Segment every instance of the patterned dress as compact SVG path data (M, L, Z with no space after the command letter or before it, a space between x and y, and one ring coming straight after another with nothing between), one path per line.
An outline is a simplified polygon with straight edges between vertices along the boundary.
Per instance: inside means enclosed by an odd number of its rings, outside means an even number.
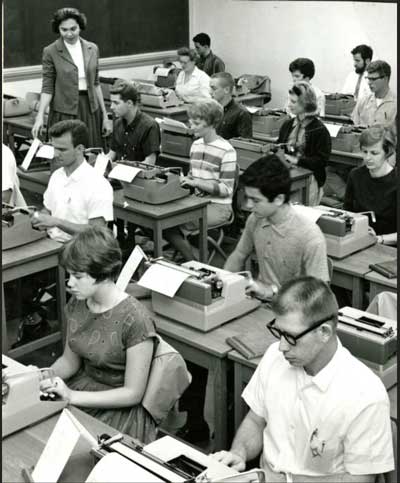
M70 389L80 391L97 391L108 390L123 386L125 377L126 357L126 350L149 338L156 340L156 335L154 323L145 307L133 297L129 296L113 308L102 313L97 314L89 311L85 300L77 300L73 296L67 304L66 311L68 330L68 342L71 350L82 358L82 365L79 371L66 382ZM154 440L156 436L156 426L154 420L141 404L133 406L113 409L93 408L82 408L87 413L120 431L140 440L146 444Z

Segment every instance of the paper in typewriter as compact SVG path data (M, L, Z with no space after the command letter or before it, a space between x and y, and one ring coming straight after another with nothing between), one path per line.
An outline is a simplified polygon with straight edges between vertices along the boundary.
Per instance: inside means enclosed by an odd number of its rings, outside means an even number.
M327 123L323 123L328 130L331 137L337 137L338 133L342 127L342 125L338 124Z
M141 168L137 168L132 166L128 166L123 164L117 164L111 171L109 174L109 178L118 179L116 180L124 181L128 183L132 182L133 180L142 170Z
M149 267L141 278L137 284L141 286L157 292L172 298L186 279L190 276L187 272L157 263L154 263Z
M114 483L112 482L131 483L162 483L165 481L129 460L118 454L119 453L112 452L100 459L87 478L86 483Z
M310 207L302 205L296 204L292 204L292 208L296 210L299 214L304 216L311 221L316 223L320 217L324 214L326 214L326 211L320 210L318 208L314 207Z

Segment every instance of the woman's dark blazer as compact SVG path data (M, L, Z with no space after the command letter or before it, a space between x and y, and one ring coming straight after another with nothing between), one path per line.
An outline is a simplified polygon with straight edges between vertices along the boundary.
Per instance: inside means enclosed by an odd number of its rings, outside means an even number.
M313 172L319 187L324 186L326 179L326 168L331 152L331 138L329 132L323 123L315 116L305 127L305 145L303 153L298 162L298 166L309 169ZM291 118L282 124L279 135L278 143L287 143L293 124L295 118Z
M52 94L52 99L50 107L52 110L66 114L74 115L78 114L79 85L78 74L78 69L64 44L63 40L60 38L43 49L42 64L43 68L42 77L42 93ZM95 89L99 84L98 64L99 58L99 50L96 44L92 43L80 38L83 54L90 108L92 113L98 109L99 105Z

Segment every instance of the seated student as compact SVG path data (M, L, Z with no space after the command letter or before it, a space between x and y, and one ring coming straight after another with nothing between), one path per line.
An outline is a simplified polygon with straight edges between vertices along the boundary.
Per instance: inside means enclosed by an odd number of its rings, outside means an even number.
M299 82L292 87L289 91L289 97L291 110L296 117L287 120L281 127L278 140L278 143L287 143L286 152L289 147L295 150L295 154L286 154L284 158L291 163L312 170L313 174L310 189L310 206L319 205L323 192L322 188L326 180L326 168L331 151L331 138L327 129L317 116L317 108L315 95L313 90L308 83L303 82Z
M56 394L64 400L120 431L147 443L155 439L156 429L154 420L141 404L146 387L156 338L155 326L147 309L133 297L120 290L115 283L121 267L121 252L111 231L104 227L95 226L82 231L64 247L61 256L61 263L69 274L68 288L72 296L66 307L68 334L63 354L51 367L54 371L56 377L42 382L41 390Z
M207 207L207 220L209 228L228 221L232 212L232 200L237 168L236 152L229 142L217 135L216 128L222 119L223 113L221 105L213 99L199 101L188 107L189 121L197 139L193 142L190 153L190 166L188 174L181 182L183 186L194 188L195 194L210 201ZM192 246L185 238L184 234L197 229L198 225L192 222L180 227L175 227L164 231L164 236L183 256L187 260L195 259Z
M368 126L376 124L381 124L387 126L393 123L396 117L397 109L397 101L396 96L389 86L391 71L390 65L386 62L381 60L377 60L370 63L367 68L368 79L370 90L369 95L363 97L358 100L351 117L355 125Z
M364 482L373 483L376 476L394 469L393 449L390 418L390 405L387 393L380 379L365 365L344 348L337 336L338 306L334 295L326 283L314 277L304 277L287 282L271 305L276 318L266 326L279 341L268 348L242 395L250 409L238 430L229 452L221 450L213 457L241 472L245 469L246 461L256 458L261 454L260 465L266 472L266 481Z
M197 63L197 67L206 73L210 77L216 73L225 71L225 65L223 61L211 51L210 47L211 43L211 40L208 34L204 33L199 33L192 39L196 50L199 55L199 58Z
M241 183L244 187L248 207L252 212L247 221L240 239L236 247L226 261L224 268L234 272L243 270L246 260L255 251L259 267L259 279L250 283L247 292L261 299L270 300L284 283L296 277L303 275L311 275L329 281L326 246L325 238L318 226L295 211L289 203L290 196L291 180L289 169L282 163L276 155L270 154L259 159L250 165L241 176Z
M291 73L294 86L299 82L305 82L309 84L314 91L316 97L317 103L317 109L316 114L320 116L325 116L325 95L318 87L311 83L311 79L315 76L315 68L314 64L312 60L307 58L298 58L290 63L289 70ZM290 99L288 97L285 107L285 109L289 115L296 115L291 111Z
M212 75L210 82L210 87L211 97L217 101L223 106L224 112L223 118L217 129L217 134L228 140L234 137L252 138L252 118L250 112L244 107L233 99L232 94L234 87L234 80L231 74L224 72L220 72Z
M178 74L175 91L178 97L180 97L184 102L191 103L206 98L210 98L209 86L210 80L209 76L203 71L196 67L196 62L198 57L195 50L184 47L178 50L179 61L182 67L182 71Z
M132 83L119 78L110 89L111 108L116 119L115 119L110 148L108 155L111 161L125 160L138 161L153 165L156 164L157 158L160 151L160 129L158 123L149 115L140 110L140 94ZM135 242L135 234L136 226L131 223L127 224L128 235L125 239L124 220L118 219L116 223L118 239L122 247L132 248Z
M26 206L24 198L19 188L19 180L17 174L17 169L15 157L11 149L3 143L2 146L2 202L10 204L14 206Z
M46 229L50 237L59 242L65 242L91 225L97 224L103 226L109 221L113 220L113 194L111 184L91 166L87 163L84 157L84 151L88 141L88 131L86 126L81 120L64 120L53 125L48 132L55 152L55 157L61 166L51 176L43 198L44 209L33 214L31 218L32 225L39 229Z
M344 84L339 92L346 94L353 94L355 100L363 97L371 93L368 83L368 77L367 68L371 61L372 60L373 52L372 48L364 44L355 47L351 52L353 57L354 71L350 72L347 77Z
M397 191L398 187L397 168L390 165L388 161L394 151L396 143L390 136L389 130L378 124L363 131L360 137L360 146L364 161L364 165L353 169L349 174L344 201L344 209L355 212L374 211L376 221L370 224L376 234L378 243L397 244Z

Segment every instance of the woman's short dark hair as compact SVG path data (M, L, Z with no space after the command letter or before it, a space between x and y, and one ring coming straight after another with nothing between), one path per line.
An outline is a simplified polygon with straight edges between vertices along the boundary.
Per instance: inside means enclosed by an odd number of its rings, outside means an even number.
M91 226L86 229L77 235L65 245L61 253L60 263L64 268L70 272L81 272L86 273L99 282L106 280L115 280L119 273L122 265L121 256L121 251L118 243L109 229L105 227L95 226Z
M205 121L207 125L216 128L222 120L223 116L223 109L220 103L212 99L207 99L203 100L200 100L188 106L188 115L190 119L201 119Z
M310 84L304 81L300 81L294 85L289 91L289 94L293 94L297 96L299 102L303 107L305 112L309 114L313 114L317 112L318 106L316 97L315 92Z
M85 123L80 120L76 119L69 120L60 121L54 124L49 130L49 138L59 138L64 134L70 132L73 146L75 147L81 144L85 147L88 147L89 143L89 136L88 129Z
M307 58L297 58L289 64L289 71L292 73L296 71L300 71L303 76L308 78L311 79L314 77L315 73L315 68L314 64L312 60Z
M279 194L283 194L285 202L288 202L290 198L291 186L291 182L290 171L282 162L276 154L269 154L260 158L250 165L244 172L240 178L240 184L246 187L258 188L262 195L266 197L271 203Z
M51 21L52 27L53 32L57 34L59 33L59 27L62 22L68 19L74 19L78 24L81 30L85 30L87 23L87 19L85 14L81 13L78 9L69 7L65 7L57 10L53 15L53 17Z
M180 56L188 56L190 60L195 62L197 61L199 56L198 55L195 49L191 49L187 47L182 47L177 51L177 55Z
M359 140L361 150L363 146L369 147L381 141L383 149L387 157L391 156L396 149L397 140L396 139L396 135L393 129L385 127L379 124L376 124L364 130L361 134Z

